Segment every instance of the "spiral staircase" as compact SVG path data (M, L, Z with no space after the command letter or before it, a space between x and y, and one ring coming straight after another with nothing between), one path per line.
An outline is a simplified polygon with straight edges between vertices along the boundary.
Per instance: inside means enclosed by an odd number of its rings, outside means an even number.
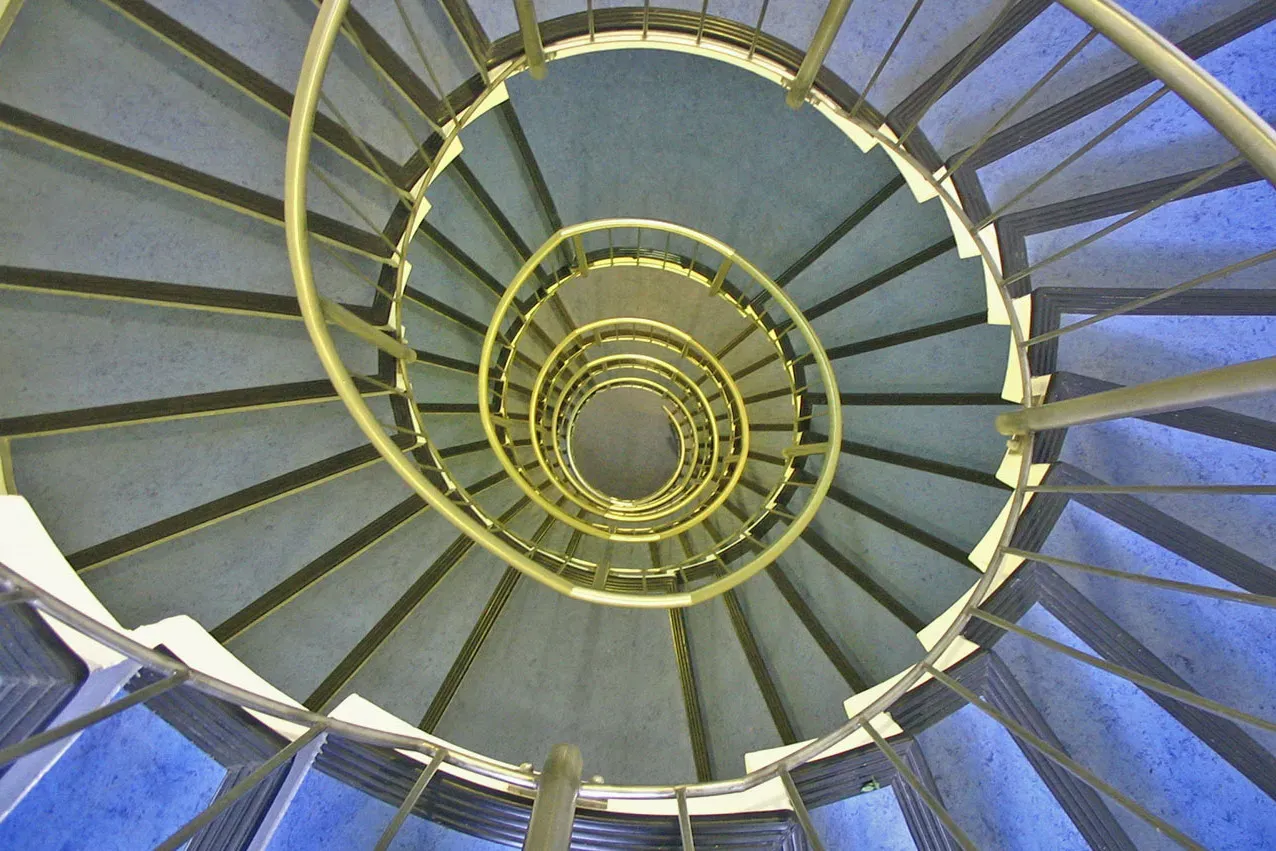
M1276 2L1265 0L981 0L685 0L670 5L462 0L7 0L0 7L0 847L22 849L574 848L1276 848L1276 547L1276 296L1269 278L1276 255Z

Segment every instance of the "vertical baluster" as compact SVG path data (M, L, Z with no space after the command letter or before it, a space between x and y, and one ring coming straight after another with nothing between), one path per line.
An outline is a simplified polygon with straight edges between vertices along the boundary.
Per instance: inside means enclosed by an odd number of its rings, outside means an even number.
M576 800L578 796L583 766L579 750L575 745L559 744L553 747L538 780L536 797L523 847L524 851L567 851L570 847Z
M780 776L791 805L810 846L813 851L824 851L822 843L812 822L808 811L794 782L787 769L781 769Z
M373 851L388 851L394 839L447 755L447 751L440 748L428 764L422 770L393 818L379 839Z
M543 79L546 74L546 65L542 41L534 6L532 0L514 0L514 4L522 38L530 75L535 79Z

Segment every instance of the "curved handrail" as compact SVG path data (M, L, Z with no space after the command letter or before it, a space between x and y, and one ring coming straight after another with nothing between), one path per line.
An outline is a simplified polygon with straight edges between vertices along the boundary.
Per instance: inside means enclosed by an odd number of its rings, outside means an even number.
M707 797L746 791L778 777L828 751L882 712L927 676L926 667L937 665L971 617L969 610L984 600L995 584L1027 493L1032 434L1019 441L1021 459L1004 526L992 562L969 593L965 605L919 662L908 668L843 725L766 766L732 780L664 786L616 786L603 783L582 785L579 796L588 799L632 799L667 800L677 797ZM324 0L303 64L293 111L303 113L290 127L286 176L289 248L300 298L303 288L310 300L318 300L305 243L305 171L314 112L326 62L349 0ZM879 129L863 124L844 107L816 91L810 101L826 107L841 120L852 122L914 171L915 177L929 187L973 239L1009 316L1024 399L1032 404L1023 329L1003 284L997 260L949 187L918 163L912 153ZM400 453L382 445L388 443L336 355L335 348L318 311L302 309L305 320L321 356L342 399L371 440L407 481L416 467ZM704 39L707 56L731 56L740 64L758 63L757 72L769 77L793 74L760 56L747 58L735 46ZM451 520L462 511L436 493L422 495ZM483 546L503 557L508 548L489 534L474 537ZM520 60L513 60L491 78L495 86L520 69ZM690 51L690 46L680 39L671 48ZM631 46L632 42L622 38L617 46ZM449 139L454 138L461 121L454 125ZM672 605L690 605L692 600L688 598ZM588 41L588 50L599 46ZM513 786L522 786L514 776Z
M487 390L491 385L491 368L498 346L504 346L500 321L516 303L522 285L530 281L536 269L561 243L577 240L590 233L618 230L642 230L679 236L729 260L768 294L806 343L819 373L821 385L828 397L828 434L841 434L841 407L832 366L812 327L785 292L755 266L724 243L688 227L654 220L633 218L615 218L577 224L557 231L529 258L510 284L496 309L480 355L478 380L481 420L491 446L505 470L541 508L570 526L592 533L591 525L557 508L526 480L506 450L493 418ZM783 533L745 565L733 568L728 575L689 591L693 603L707 600L739 584L774 561L807 527L832 483L841 441L832 441L809 500ZM722 488L707 507L660 534L661 539L679 533L699 522L700 516L721 506L742 474L744 465L735 464L729 487ZM747 417L742 397L732 382L728 387L742 418L742 457L748 453ZM717 359L697 344L702 356L719 369ZM553 352L542 369L548 368L554 359ZM653 536L636 540L657 540Z
M921 661L908 668L843 725L765 767L733 780L678 786L618 786L588 783L580 789L582 798L668 799L675 797L701 797L743 791L780 776L827 751L881 713L928 674L926 669L937 665L971 617L972 610L983 602L996 584L1005 565L1007 548L1026 498L1033 438L1032 432L1019 436L1015 445L1020 461L1008 510L993 558L957 613ZM1124 49L1153 72L1237 146L1270 181L1276 174L1276 136L1266 124L1193 62L1109 0L1059 0L1064 5ZM962 207L946 179L941 180L919 165L909 150L881 128L867 126L850 110L816 89L808 101L853 124L915 172L913 176L941 198L950 215L972 239L1005 310L1014 343L1013 353L1025 408L1034 406L1022 322L1002 279L998 259ZM695 47L745 66L752 62L766 66L764 75L791 82L795 71L734 45L716 42L709 36L696 39ZM309 49L297 103L313 109L322 64L311 61ZM294 173L294 146L301 152L308 141L289 136L290 179L304 178L304 170ZM548 47L551 58L565 54L573 36ZM676 35L674 49L691 50L684 33ZM345 5L349 0L325 0L324 13ZM290 252L296 235L304 241L304 218L298 231L290 230ZM648 30L644 19L643 38L660 38L659 30ZM519 59L504 65L504 73L518 70ZM307 264L304 284L314 288ZM319 317L307 311L307 323L310 327ZM591 29L588 49L598 49ZM599 43L615 33L597 34ZM304 116L301 125L308 136L309 127ZM310 89L305 100L299 95L306 86ZM316 337L316 346L327 336Z

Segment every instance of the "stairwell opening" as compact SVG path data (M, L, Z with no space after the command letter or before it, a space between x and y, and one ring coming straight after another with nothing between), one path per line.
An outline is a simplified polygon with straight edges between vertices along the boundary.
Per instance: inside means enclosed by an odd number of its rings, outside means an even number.
M576 419L570 442L570 450L578 471L591 486L612 497L624 500L638 500L651 495L665 487L676 474L683 441L673 422L672 416L659 394L641 388L617 387L599 392L583 405Z

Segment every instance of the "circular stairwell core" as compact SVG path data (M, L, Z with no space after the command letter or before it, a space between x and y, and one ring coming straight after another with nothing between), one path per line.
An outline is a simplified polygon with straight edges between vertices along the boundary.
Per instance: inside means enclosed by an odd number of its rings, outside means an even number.
M588 483L609 496L625 500L642 499L662 489L677 472L682 440L672 421L672 415L656 392L632 387L617 387L603 390L592 397L579 409L570 438L570 450L577 469Z

